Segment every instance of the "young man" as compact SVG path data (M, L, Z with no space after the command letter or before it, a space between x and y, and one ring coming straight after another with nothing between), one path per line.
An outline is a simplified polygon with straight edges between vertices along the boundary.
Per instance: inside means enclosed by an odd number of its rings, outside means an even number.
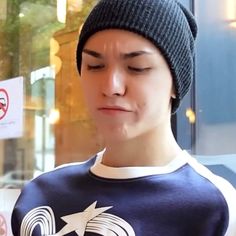
M26 186L16 204L12 217L12 229L15 236L42 235L62 235L157 236L236 236L236 191L228 182L212 173L179 147L172 134L170 122L171 113L175 112L184 96L188 91L192 80L193 72L194 41L197 29L193 16L184 7L174 0L101 0L92 11L85 23L81 32L77 50L77 63L88 108L106 143L106 149L84 163L69 165L41 175Z

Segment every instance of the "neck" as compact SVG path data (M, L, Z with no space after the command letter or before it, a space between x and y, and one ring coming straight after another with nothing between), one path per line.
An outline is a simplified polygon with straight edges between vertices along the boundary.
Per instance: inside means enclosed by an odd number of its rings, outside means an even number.
M181 149L174 138L170 125L163 128L158 127L140 136L134 138L127 141L111 143L107 143L105 152L103 158L102 163L105 165L115 167L142 166L163 166L167 164L173 160L181 151Z

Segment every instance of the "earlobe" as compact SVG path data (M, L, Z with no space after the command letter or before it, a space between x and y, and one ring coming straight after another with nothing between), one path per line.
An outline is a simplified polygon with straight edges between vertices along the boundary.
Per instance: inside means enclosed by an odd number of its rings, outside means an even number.
M171 97L172 99L176 99L176 95L173 93L172 92Z

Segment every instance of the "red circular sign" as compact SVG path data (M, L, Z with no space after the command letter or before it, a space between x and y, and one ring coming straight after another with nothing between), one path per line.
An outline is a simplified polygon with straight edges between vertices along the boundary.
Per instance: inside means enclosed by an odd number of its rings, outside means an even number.
M0 215L0 236L7 236L7 224L5 219L4 216Z
M0 120L4 118L7 113L9 105L9 98L8 94L6 90L2 88L0 88Z

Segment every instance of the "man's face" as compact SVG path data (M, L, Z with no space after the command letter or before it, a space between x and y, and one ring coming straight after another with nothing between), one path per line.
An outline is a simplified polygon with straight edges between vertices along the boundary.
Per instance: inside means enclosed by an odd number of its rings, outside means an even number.
M171 95L173 95L172 77L168 66L158 49L150 42L146 39L136 34L122 30L105 30L95 34L88 40L83 49L81 75L83 89L88 108L99 130L103 135L107 142L122 141L136 137L154 131L160 130L169 123L171 106Z

